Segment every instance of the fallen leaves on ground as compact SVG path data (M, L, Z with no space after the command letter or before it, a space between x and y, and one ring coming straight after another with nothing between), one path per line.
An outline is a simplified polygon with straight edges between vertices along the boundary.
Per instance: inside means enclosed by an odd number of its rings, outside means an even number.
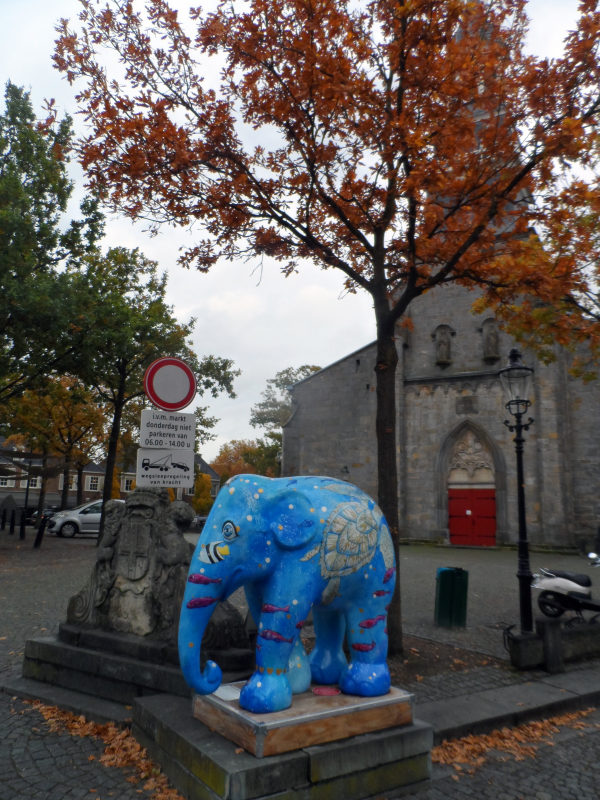
M481 735L472 735L456 740L446 741L432 749L432 761L436 763L452 765L457 772L462 772L461 764L469 765L465 772L473 773L475 768L483 764L489 751L494 750L505 752L513 756L517 761L536 756L538 744L555 745L549 738L563 726L579 729L591 727L581 719L593 712L594 708L554 717L546 720L531 722L512 729L506 728ZM458 775L451 776L456 780Z
M133 770L133 774L125 779L132 784L145 779L144 790L153 792L150 800L183 800L176 790L170 787L167 778L161 771L147 756L146 750L139 744L128 729L120 729L112 722L101 725L89 721L85 718L62 710L57 707L47 706L37 701L26 701L43 716L50 731L59 733L65 730L73 736L101 739L106 744L104 752L98 760L105 766ZM89 761L94 760L95 756L90 756Z

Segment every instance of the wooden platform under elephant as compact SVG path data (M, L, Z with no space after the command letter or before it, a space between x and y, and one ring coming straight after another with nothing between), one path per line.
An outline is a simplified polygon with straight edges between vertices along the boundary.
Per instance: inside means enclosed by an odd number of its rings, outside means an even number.
M283 711L267 714L255 714L242 709L239 704L239 695L244 681L222 685L214 694L205 696L195 695L193 705L194 716L210 728L259 758L291 751L412 723L413 695L393 686L387 695L369 698L342 694L326 695L315 694L323 687L314 687L302 694L294 695L291 707Z

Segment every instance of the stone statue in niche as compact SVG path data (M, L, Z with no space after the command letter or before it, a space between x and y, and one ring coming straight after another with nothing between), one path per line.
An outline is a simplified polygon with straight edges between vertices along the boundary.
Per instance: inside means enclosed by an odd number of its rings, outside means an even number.
M491 319L485 321L482 328L483 344L483 358L485 361L492 362L498 361L500 357L499 350L499 334L496 321Z
M68 602L67 623L119 634L130 634L172 644L176 644L180 610L193 548L184 537L194 516L193 508L181 500L171 503L167 489L137 489L129 494L125 502L112 500L107 503L104 535L98 549L97 560L87 585ZM228 603L223 615L227 622L221 629L208 632L213 650L247 646L244 620L236 609Z
M436 364L442 366L452 364L451 351L451 340L452 332L449 326L445 325L441 325L436 330L433 336L435 342L436 360Z

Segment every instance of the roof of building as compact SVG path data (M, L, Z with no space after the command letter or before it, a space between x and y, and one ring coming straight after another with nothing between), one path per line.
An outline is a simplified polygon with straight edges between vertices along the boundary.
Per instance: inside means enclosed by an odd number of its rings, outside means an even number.
M311 374L287 387L290 390L295 388L299 385L321 375L322 373L362 352L367 349L374 346L377 342L375 340L352 352Z
M195 456L195 463L198 467L202 473L209 475L211 478L211 480L215 480L219 481L220 477L216 471L204 460L200 454L196 453Z

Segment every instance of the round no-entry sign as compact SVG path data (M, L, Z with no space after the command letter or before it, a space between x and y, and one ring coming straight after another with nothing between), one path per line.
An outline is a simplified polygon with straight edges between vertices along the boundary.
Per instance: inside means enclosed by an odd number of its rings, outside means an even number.
M196 393L196 379L192 370L182 359L171 357L164 357L156 360L147 369L144 378L144 389L147 397L154 405L163 410L170 411L177 411L181 410L190 404Z

